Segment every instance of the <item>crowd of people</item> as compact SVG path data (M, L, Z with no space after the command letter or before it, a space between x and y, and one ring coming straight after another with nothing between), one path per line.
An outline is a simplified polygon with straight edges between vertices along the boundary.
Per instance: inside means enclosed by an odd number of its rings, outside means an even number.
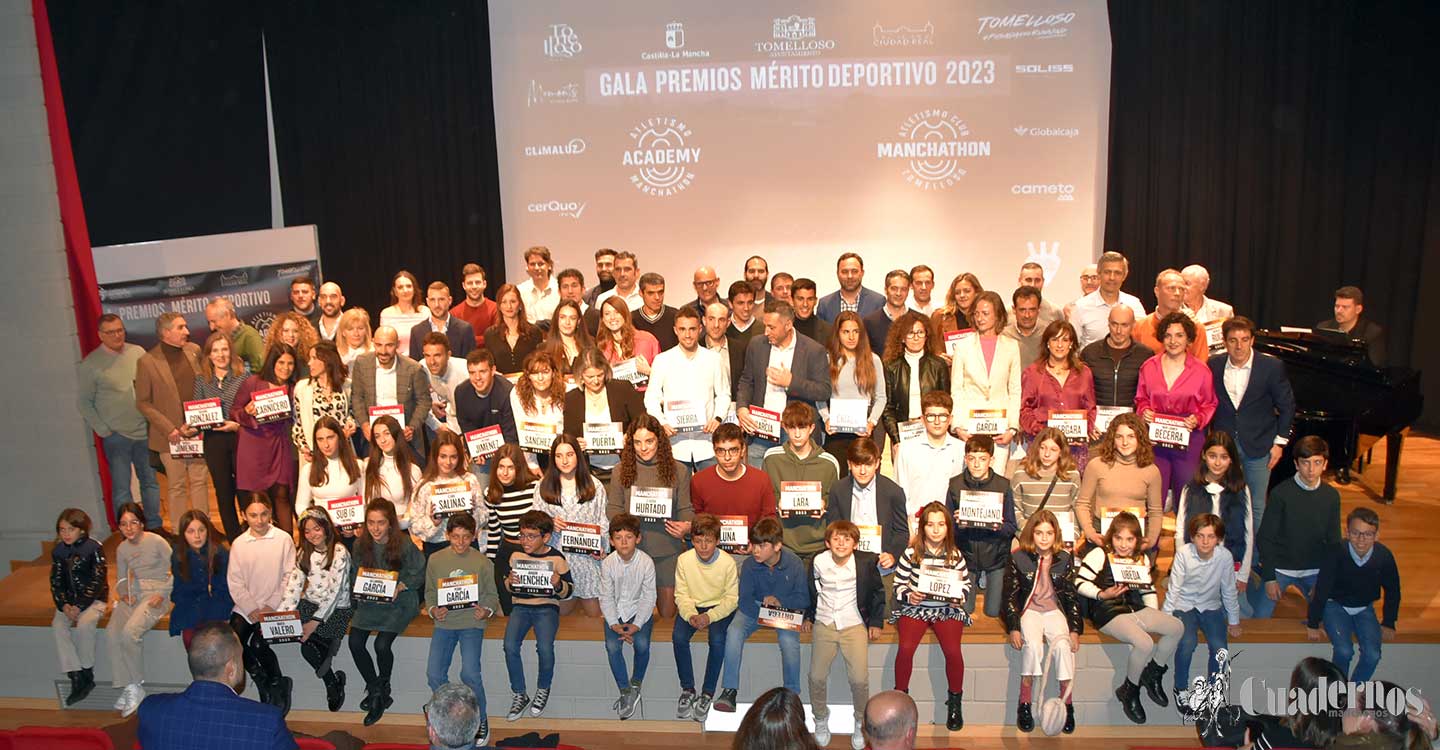
M455 304L448 284L398 272L378 327L333 284L294 279L291 306L262 336L221 296L205 308L211 333L197 346L178 312L159 315L151 351L126 343L123 321L110 314L98 321L103 345L81 362L81 411L106 448L121 535L114 592L88 515L70 508L59 516L52 579L57 647L76 703L93 688L95 628L106 609L116 708L128 716L145 700L142 635L164 615L187 644L206 623L229 622L262 701L288 711L293 682L271 646L295 640L335 711L346 704L347 680L331 663L344 641L363 680L365 724L377 722L392 704L393 641L421 613L434 622L426 677L433 689L446 683L455 649L480 709L477 739L489 737L479 659L488 620L504 615L511 720L545 713L556 671L554 645L560 616L578 612L601 621L622 720L637 711L656 619L668 621L681 686L675 716L703 722L710 710L735 711L745 643L762 626L777 631L784 689L801 695L801 632L813 643L807 686L821 744L828 743L826 682L837 653L844 662L858 723L870 691L866 644L892 625L899 636L893 686L905 692L922 635L934 630L946 663L948 729L963 728L964 634L980 602L1022 654L1017 727L1033 730L1038 676L1052 672L1072 732L1074 656L1086 623L1132 647L1115 693L1132 722L1146 722L1142 697L1161 707L1190 686L1192 655L1204 633L1211 664L1245 617L1268 617L1291 586L1307 598L1309 638L1329 638L1341 674L1368 681L1395 631L1401 589L1395 557L1378 540L1380 517L1364 507L1341 519L1339 493L1324 481L1329 447L1318 437L1291 434L1295 403L1280 360L1254 351L1256 324L1206 295L1210 277L1199 265L1158 274L1153 312L1121 289L1129 270L1123 254L1107 252L1080 273L1083 296L1062 305L1045 297L1044 268L1026 262L1008 299L963 272L939 296L927 265L887 272L882 293L864 287L864 259L847 252L835 264L839 290L819 298L815 280L775 272L757 255L723 292L715 268L694 271L695 300L668 306L666 281L627 251L597 250L595 287L575 268L554 272L549 249L525 250L527 279L487 296L488 274L476 263L460 270L464 299ZM1384 347L1357 288L1342 287L1327 325ZM1177 538L1161 603L1159 541L1168 518ZM1269 490L1271 472L1292 440L1296 477ZM698 685L688 643L703 629L711 647ZM520 653L532 630L540 665L531 691ZM168 530L151 457L168 475ZM221 529L207 512L214 487Z

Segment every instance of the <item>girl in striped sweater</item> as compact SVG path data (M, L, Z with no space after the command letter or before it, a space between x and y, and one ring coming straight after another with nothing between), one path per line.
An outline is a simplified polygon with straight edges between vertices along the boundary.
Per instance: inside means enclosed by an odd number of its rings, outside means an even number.
M487 516L487 554L495 563L495 577L502 610L507 617L512 611L511 593L502 585L509 572L509 559L514 552L520 549L519 518L534 507L534 488L540 477L529 467L524 453L517 444L505 444L492 456L490 466L490 482L485 494L485 509Z
M964 661L961 646L965 626L972 621L962 606L968 596L970 587L966 563L956 543L949 513L943 503L931 502L919 512L919 528L901 558L895 577L894 589L897 602L889 618L899 631L899 648L895 663L896 690L908 693L914 654L926 630L934 629L945 658L948 689L947 710L947 729L957 731L963 727L961 703L963 693ZM945 595L923 593L923 589L939 590L927 585L932 577L946 577L951 591Z

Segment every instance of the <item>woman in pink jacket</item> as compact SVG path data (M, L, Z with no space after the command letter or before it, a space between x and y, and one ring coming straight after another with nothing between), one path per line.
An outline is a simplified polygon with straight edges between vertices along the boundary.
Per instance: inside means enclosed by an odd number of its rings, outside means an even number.
M1166 509L1174 509L1182 489L1199 463L1205 428L1212 418L1218 404L1211 373L1206 363L1189 354L1188 349L1198 334L1196 324L1184 313L1176 312L1163 317L1158 328L1163 350L1141 366L1134 408L1149 426L1150 438L1154 444L1155 462L1160 469L1164 487L1171 491Z

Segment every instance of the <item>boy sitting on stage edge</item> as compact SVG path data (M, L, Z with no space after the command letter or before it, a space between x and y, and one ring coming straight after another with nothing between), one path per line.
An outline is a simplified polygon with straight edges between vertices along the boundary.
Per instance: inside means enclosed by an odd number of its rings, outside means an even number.
M678 613L672 631L672 646L682 691L677 708L677 718L704 722L710 708L726 650L727 635L739 597L739 582L736 564L730 555L718 549L720 522L712 513L696 514L691 529L692 547L677 558L675 599ZM702 628L707 630L708 651L701 693L697 697L690 648L691 638Z
M735 711L740 675L740 664L745 641L760 625L761 606L778 609L777 616L789 616L796 627L809 627L800 623L810 605L810 595L805 566L796 555L784 546L782 529L779 520L766 517L757 522L750 532L751 559L745 561L740 570L738 610L726 635L724 669L721 693L714 703L714 709L726 712ZM782 661L783 686L799 695L800 691L800 644L797 630L782 626L776 628Z

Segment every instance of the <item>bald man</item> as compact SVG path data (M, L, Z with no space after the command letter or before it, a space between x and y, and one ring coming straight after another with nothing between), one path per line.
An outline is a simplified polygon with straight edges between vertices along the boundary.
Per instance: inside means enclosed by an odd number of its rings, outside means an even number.
M1098 289L1100 285L1100 278L1097 264L1092 263L1083 267L1080 272L1079 279L1081 291L1080 296L1084 297ZM1072 316L1078 298L1067 304L1064 309L1064 315L1067 320Z
M701 266L694 271L692 283L698 297L689 304L695 308L703 320L706 309L710 304L717 302L723 302L719 294L719 279L716 270L709 266Z
M351 367L350 401L355 421L360 425L365 438L369 441L371 422L370 409L377 406L398 405L403 406L403 419L398 420L403 425L404 439L414 449L416 460L424 461L424 423L432 408L429 377L423 367L415 361L399 353L398 333L392 326L380 326L372 338L374 350L358 356Z
M1133 335L1136 340L1157 354L1163 350L1158 329L1160 321L1171 313L1181 311L1184 306L1186 283L1180 272L1174 269L1164 269L1157 276L1154 290L1156 305L1154 312L1142 318L1135 325ZM1208 361L1209 346L1203 334L1190 344L1189 353L1203 363Z
M341 287L333 282L325 282L319 289L316 303L320 310L320 315L316 323L319 335L322 340L334 342L339 331L339 322L345 301Z
M1134 311L1124 304L1110 309L1107 319L1109 334L1081 349L1080 358L1091 370L1094 378L1097 413L1095 437L1104 432L1116 410L1132 410L1141 366L1153 354L1147 347L1136 344L1132 334L1135 323Z
M866 743L873 750L913 750L916 745L918 710L916 704L908 694L894 690L879 692L868 700L864 710L863 733Z

